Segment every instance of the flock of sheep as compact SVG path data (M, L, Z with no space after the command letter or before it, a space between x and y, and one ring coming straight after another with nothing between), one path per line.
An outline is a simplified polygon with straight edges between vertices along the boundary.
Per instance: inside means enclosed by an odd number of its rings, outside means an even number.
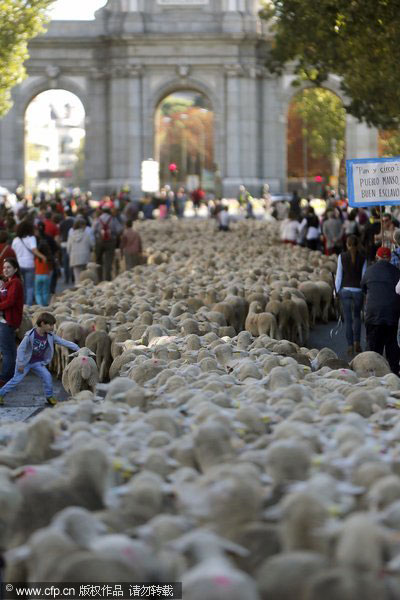
M0 547L6 562L4 581L53 582L133 581L148 582L183 581L184 600L393 600L400 597L400 379L391 372L385 359L372 352L361 353L348 366L329 349L311 350L306 347L310 327L318 320L327 321L332 310L332 275L337 267L334 259L303 248L279 245L276 224L239 222L230 234L216 233L211 222L145 222L141 227L149 263L96 286L96 268L90 264L77 289L64 291L50 308L57 319L57 333L85 347L70 358L64 348L55 355L52 366L72 399L44 412L30 422L0 425Z

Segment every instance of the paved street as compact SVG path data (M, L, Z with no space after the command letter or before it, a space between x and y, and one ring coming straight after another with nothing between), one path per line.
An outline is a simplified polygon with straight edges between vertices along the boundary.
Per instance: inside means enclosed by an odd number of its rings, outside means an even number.
M345 327L343 322L338 328L338 324L336 321L332 321L327 324L319 324L311 331L308 346L311 348L316 348L320 349L324 347L329 347L337 353L338 357L344 360L347 360L347 342L345 336ZM365 330L364 324L362 325L361 338L361 345L364 351L366 349Z
M41 380L33 374L29 374L16 389L6 396L4 406L0 406L0 421L23 421L33 416L49 405L46 402ZM66 399L67 395L60 382L53 377L54 387L54 394L57 399L62 400Z

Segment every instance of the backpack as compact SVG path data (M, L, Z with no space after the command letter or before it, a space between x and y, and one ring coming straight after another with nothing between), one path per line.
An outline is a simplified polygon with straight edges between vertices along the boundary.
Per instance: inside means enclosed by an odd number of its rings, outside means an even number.
M112 236L111 235L111 229L110 224L112 219L111 215L107 221L102 221L104 220L100 219L100 224L101 228L100 233L101 239L104 241L110 241Z

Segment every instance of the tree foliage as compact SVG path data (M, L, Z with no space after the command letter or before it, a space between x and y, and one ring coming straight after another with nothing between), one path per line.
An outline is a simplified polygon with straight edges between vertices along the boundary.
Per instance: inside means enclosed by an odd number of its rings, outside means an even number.
M400 81L398 74L398 66L400 62L400 19L399 0L317 0L265 0L261 16L270 21L275 35L268 62L271 71L280 74L290 62L299 80L304 79L320 86L331 73L341 77L341 87L347 98L346 110L359 119L383 129L398 127L400 123L399 115Z
M400 156L400 130L395 130L393 131L385 131L380 133L379 145L380 147L380 156L387 157Z
M318 88L310 88L304 90L295 96L293 100L296 112L302 120L302 131L303 135L307 135L309 148L313 157L317 158L320 156L330 157L333 152L337 158L341 160L344 156L345 144L346 112L340 99L334 94L326 89Z
M25 75L24 61L29 57L27 47L29 40L41 32L48 18L46 10L54 0L0 0L0 19L1 23L0 32L0 116L4 115L11 106L11 97L10 90L17 84L21 82Z

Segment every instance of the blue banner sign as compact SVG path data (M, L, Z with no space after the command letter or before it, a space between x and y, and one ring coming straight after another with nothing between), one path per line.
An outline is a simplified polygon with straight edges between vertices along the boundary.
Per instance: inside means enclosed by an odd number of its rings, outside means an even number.
M351 159L346 161L347 183L349 205L353 207L360 207L393 205L400 204L400 157L393 157L391 158L379 158Z

